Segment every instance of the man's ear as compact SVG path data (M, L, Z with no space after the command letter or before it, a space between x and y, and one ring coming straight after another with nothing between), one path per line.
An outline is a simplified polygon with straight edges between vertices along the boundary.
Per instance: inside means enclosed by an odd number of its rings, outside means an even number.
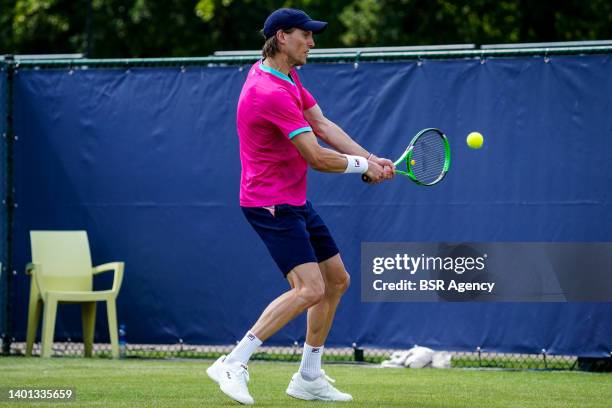
M285 33L284 31L279 29L276 33L276 35L275 33L277 41L279 44L283 44L286 42L285 37Z

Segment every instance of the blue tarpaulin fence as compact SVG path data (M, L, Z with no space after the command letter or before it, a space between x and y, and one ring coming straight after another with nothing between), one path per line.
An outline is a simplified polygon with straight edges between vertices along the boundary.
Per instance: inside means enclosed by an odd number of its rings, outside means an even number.
M362 303L359 296L360 242L505 242L612 242L612 76L612 63L610 55L585 56L518 57L320 64L308 64L298 71L305 86L312 92L325 113L367 149L388 157L399 156L414 133L425 127L440 127L448 135L454 155L448 178L435 188L421 188L403 180L367 187L357 176L309 173L309 197L331 229L353 281L341 304L327 345L406 348L416 344L443 349L473 351L477 346L490 351L608 356L612 347L612 303ZM94 262L126 261L125 279L118 301L119 321L127 325L131 343L164 343L229 344L242 337L266 305L288 287L260 241L245 220L238 205L240 166L235 121L236 102L249 66L169 67L19 69L13 83L15 201L12 260L19 271L30 259L28 231L35 229L87 229ZM15 338L25 339L29 279L22 273L15 277L13 315ZM81 338L78 309L63 315L61 307L55 338ZM305 339L305 320L302 316L269 340L268 344L284 345ZM475 129L485 134L485 146L479 152L467 149L464 136ZM97 319L96 339L107 337L104 318ZM111 284L107 276L97 285Z

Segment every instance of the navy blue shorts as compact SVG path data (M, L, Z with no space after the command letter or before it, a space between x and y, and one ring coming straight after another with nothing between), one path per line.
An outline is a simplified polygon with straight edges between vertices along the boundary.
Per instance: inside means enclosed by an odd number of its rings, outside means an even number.
M285 204L274 206L274 216L269 209L258 207L241 207L246 218L261 238L281 271L286 276L295 267L302 264L312 262L322 262L339 253L337 246L324 222L314 209L308 200L304 206L293 206Z

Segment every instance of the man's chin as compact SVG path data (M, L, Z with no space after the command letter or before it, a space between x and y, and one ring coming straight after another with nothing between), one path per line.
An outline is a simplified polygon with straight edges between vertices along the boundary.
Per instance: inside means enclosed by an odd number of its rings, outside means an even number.
M307 56L305 56L300 59L294 58L291 65L294 67L302 66L306 64L307 60Z

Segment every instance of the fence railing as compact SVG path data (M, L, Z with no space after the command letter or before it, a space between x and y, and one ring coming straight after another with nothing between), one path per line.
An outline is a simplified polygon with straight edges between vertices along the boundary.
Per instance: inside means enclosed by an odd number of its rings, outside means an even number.
M488 352L476 347L473 352L450 352L451 358L451 367L458 368L536 369L547 370L573 370L577 368L578 358L574 356L560 355L548 355L545 350L538 354L525 354ZM175 344L127 344L123 357L131 359L141 358L150 359L182 358L205 359L215 359L224 354L228 354L232 349L234 345L195 345L182 343ZM350 363L379 364L390 357L397 349L362 348L355 346L340 348L326 348L322 359L329 363ZM296 341L293 345L262 347L253 355L252 360L299 362L302 354L302 347ZM58 357L78 357L83 356L84 348L83 343L75 342L56 342L53 346L53 356ZM111 358L111 345L96 343L93 348L93 356L101 358ZM11 356L25 356L25 343L16 342L11 344ZM35 343L33 350L33 356L40 356L40 343Z
M612 41L586 41L579 42L542 43L524 44L497 44L483 45L478 48L473 44L462 44L437 46L377 47L318 49L313 49L309 56L309 61L314 62L333 63L369 61L385 61L435 59L481 58L523 56L542 56L588 54L612 54ZM251 63L261 58L259 50L246 50L244 51L218 51L212 56L185 58L126 58L94 59L78 58L78 54L58 57L52 55L44 56L15 56L4 60L3 64L10 64L17 68L32 68L36 69L65 67L79 69L86 69L99 67L130 68L128 67L199 66L240 65Z

